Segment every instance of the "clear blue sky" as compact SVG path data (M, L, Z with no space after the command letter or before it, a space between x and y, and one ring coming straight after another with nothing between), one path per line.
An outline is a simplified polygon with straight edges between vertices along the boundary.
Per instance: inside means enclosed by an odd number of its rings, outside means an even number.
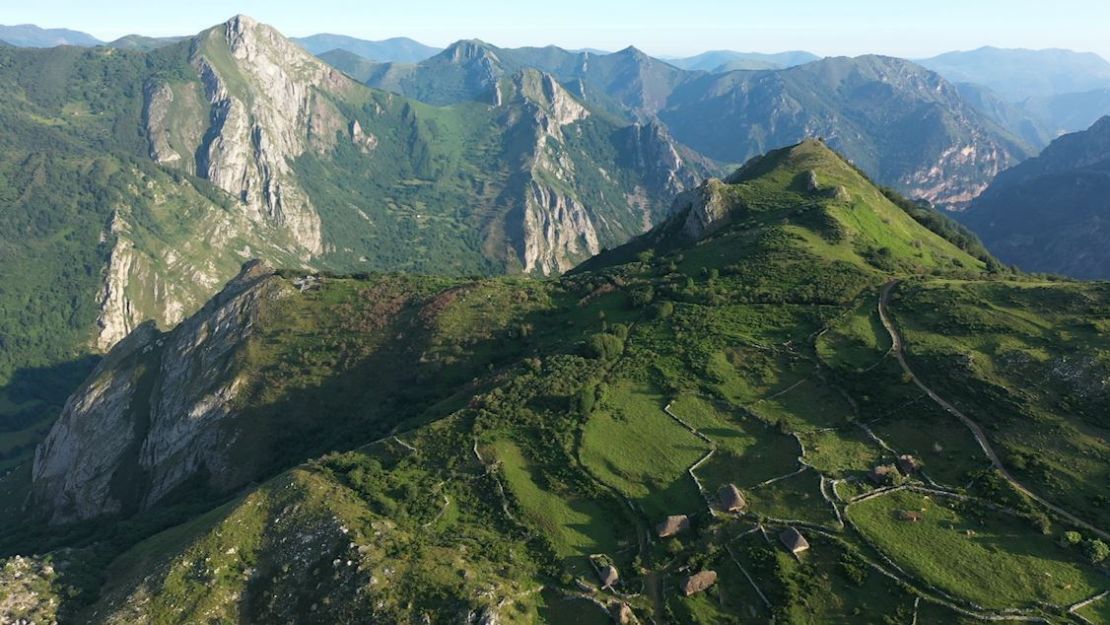
M712 49L771 51L806 49L822 55L878 53L916 58L954 49L969 49L987 45L1036 48L1060 47L1097 52L1110 59L1110 2L1103 0L765 0L507 0L240 0L236 2L201 0L0 0L0 24L26 23L83 30L106 40L130 33L157 35L191 34L237 13L246 13L292 36L332 32L373 39L404 35L441 47L456 39L475 37L503 46L555 44L570 48L591 47L614 50L632 44L656 55L684 55Z

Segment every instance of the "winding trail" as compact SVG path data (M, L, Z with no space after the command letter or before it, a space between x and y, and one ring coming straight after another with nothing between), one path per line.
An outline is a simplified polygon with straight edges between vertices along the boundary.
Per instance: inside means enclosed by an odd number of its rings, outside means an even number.
M1004 466L991 445L981 426L940 396L920 380L910 367L906 358L903 338L893 321L888 309L890 294L900 281L892 280L882 287L878 305L878 311L882 324L889 334L892 342L892 350L901 368L910 378L928 397L942 408L962 421L969 429L995 470L1017 490L1074 525L1085 529L1106 540L1110 540L1110 534L1084 521L1075 515L1047 501L1019 482Z

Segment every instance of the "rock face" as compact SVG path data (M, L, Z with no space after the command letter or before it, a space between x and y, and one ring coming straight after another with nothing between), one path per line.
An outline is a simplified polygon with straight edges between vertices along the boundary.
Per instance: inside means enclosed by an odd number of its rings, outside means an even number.
M58 583L60 562L57 566L48 558L14 556L7 560L0 560L0 623L7 625L27 625L55 623L64 592L61 584Z
M193 60L204 85L205 95L211 107L211 124L206 135L211 138L198 152L197 171L219 187L239 197L257 219L268 219L287 228L309 255L323 252L320 218L292 175L289 161L315 145L329 146L336 132L349 124L317 90L338 91L350 86L344 75L316 60L271 28L240 14L199 39Z
M1104 117L1087 130L1059 137L1037 157L1024 162L1000 174L974 202L962 219L983 241L991 252L1004 262L1015 264L1024 270L1065 274L1077 278L1110 279L1110 117Z
M518 164L520 174L514 178L521 186L510 185L506 195L509 201L520 205L519 214L510 216L509 231L517 233L511 244L525 272L550 275L562 272L600 251L604 231L613 228L583 197L580 181L586 158L572 153L575 135L591 116L590 111L549 74L528 70L498 83L496 100L506 109L501 122L525 148L508 159ZM650 198L670 197L695 183L695 175L663 128L656 124L635 124L619 131L613 141L621 156L617 166L636 172L641 181L621 198L645 231L663 214ZM604 182L615 184L613 177L602 168L600 173Z
M209 205L195 209L191 228L174 247L135 246L134 219L128 207L118 207L104 237L112 243L99 300L98 330L93 346L106 352L144 320L154 319L163 327L172 327L210 297L252 250L264 250L270 260L308 262L324 252L321 218L292 171L291 161L309 150L325 151L334 147L337 133L346 131L365 154L375 150L377 137L363 132L357 121L348 122L323 94L345 92L353 83L281 36L278 32L245 16L237 16L222 25L201 33L192 42L189 60L198 77L195 81L149 82L144 90L143 119L151 158L159 164L204 177L238 200L231 212ZM158 189L156 203L180 201L172 189Z
M520 235L514 246L525 272L548 275L567 270L577 260L597 253L600 249L598 233L589 211L567 188L574 178L575 165L565 152L564 128L589 117L589 111L572 97L549 75L528 71L516 75L497 88L503 106L510 104L502 118L502 123L527 146L519 153L520 180L525 181L523 189L519 190L521 206L519 229ZM505 103L503 92L511 93L511 100ZM568 185L559 185L549 181L564 182Z
M286 231L306 260L324 251L319 215L293 174L290 162L310 149L324 150L334 146L336 132L348 129L350 124L323 94L347 91L354 84L336 70L319 61L272 29L241 14L193 39L190 60L200 82L153 83L146 88L144 117L152 158L162 164L181 168L206 179L240 200L246 214L255 222L272 224Z
M682 228L683 234L691 240L699 240L710 234L724 224L727 220L729 209L723 195L726 186L720 179L709 179L697 188L683 194L676 199L674 212L679 215L683 210L687 211Z
M227 474L223 453L231 442L222 436L218 424L229 416L239 385L232 371L234 352L251 333L260 299L282 296L266 265L249 262L214 300L172 332L162 335L150 323L142 324L108 354L91 376L69 400L46 440L36 451L32 474L34 504L49 513L51 522L60 523L147 508L201 469L216 475Z

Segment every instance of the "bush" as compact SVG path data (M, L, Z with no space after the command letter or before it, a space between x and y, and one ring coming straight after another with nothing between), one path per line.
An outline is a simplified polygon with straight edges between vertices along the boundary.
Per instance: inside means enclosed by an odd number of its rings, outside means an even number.
M666 319L671 317L674 312L674 306L672 302L666 301L656 304L653 310L654 318L659 319Z
M607 361L613 360L620 356L624 348L624 342L618 337L608 333L598 333L591 336L587 342L587 355Z
M1086 558L1093 564L1099 564L1110 558L1110 547L1103 541L1099 539L1092 539L1083 543L1083 552Z
M646 306L652 302L655 294L652 286L649 285L644 287L638 288L632 291L629 296L629 302L632 307L639 308Z

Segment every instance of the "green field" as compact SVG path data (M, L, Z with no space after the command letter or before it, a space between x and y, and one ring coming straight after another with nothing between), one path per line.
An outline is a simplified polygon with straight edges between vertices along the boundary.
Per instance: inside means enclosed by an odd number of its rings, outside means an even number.
M597 477L639 503L651 519L660 519L671 514L693 514L705 505L686 470L709 450L707 445L663 412L664 398L642 387L625 382L612 385L603 405L590 418L583 430L580 454L584 466Z
M798 446L796 440L763 422L740 411L730 410L694 395L684 394L674 400L670 409L717 444L716 454L696 470L708 490L713 493L721 485L731 483L741 488L748 488L769 479L790 473L797 469Z
M838 429L804 433L799 435L805 446L805 461L831 478L844 477L851 474L865 473L878 463L886 452L859 428L851 426Z
M856 306L841 318L835 321L817 342L817 352L824 362L834 368L864 370L872 366L882 358L891 347L890 337L880 321L877 310L877 294L867 293L861 298Z
M926 582L955 595L989 608L1030 607L1038 602L1068 605L1104 590L1108 585L1104 576L1076 561L1076 554L1065 551L1051 537L1040 535L1029 522L996 511L906 491L889 494L848 507L848 517L864 534L901 566ZM898 511L919 511L923 518L918 523L899 520Z
M899 411L869 426L876 434L899 452L911 454L923 464L923 469L928 476L939 483L954 487L964 487L972 478L973 473L990 465L988 459L970 431L953 416L923 397Z
M773 423L783 423L792 431L805 432L820 429L844 426L853 419L852 408L840 393L814 376L807 378L800 384L785 391L780 395L763 400L752 406L753 411Z
M820 494L820 476L810 468L801 473L759 488L746 491L750 511L760 515L764 515L777 519L796 520L832 526L836 521L835 513L831 505Z
M544 490L537 481L538 474L528 463L518 446L510 441L502 440L492 445L505 476L508 487L523 510L526 521L550 541L557 555L565 558L576 557L571 564L576 574L583 575L593 571L581 557L603 552L615 558L623 540L634 544L636 526L627 526L622 529L619 524L622 515L591 500L564 493L554 493Z

